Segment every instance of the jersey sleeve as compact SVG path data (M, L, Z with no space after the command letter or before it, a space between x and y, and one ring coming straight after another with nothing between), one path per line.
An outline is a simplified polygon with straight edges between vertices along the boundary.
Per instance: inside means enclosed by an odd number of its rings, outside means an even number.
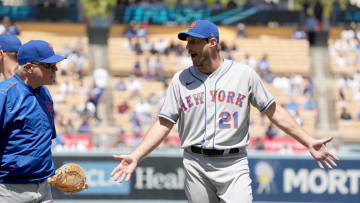
M171 82L167 90L163 104L160 109L158 117L162 117L172 122L172 123L176 123L179 117L180 107L179 100L180 94L179 96L180 91L178 89L178 83L176 77L174 77Z
M6 123L5 118L5 113L6 107L5 109L6 103L6 94L4 90L0 90L0 135L3 135L4 134L3 130L4 132L5 121Z
M275 103L275 99L271 93L267 90L260 77L255 71L251 69L250 72L250 81L249 79L251 89L250 96L250 103L260 111L260 112L264 112L274 101Z

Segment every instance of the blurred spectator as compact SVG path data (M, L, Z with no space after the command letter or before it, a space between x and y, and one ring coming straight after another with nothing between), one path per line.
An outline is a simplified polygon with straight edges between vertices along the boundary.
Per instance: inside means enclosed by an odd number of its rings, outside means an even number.
M315 87L313 83L311 78L307 78L307 83L304 88L303 93L305 95L313 95L314 93L314 89Z
M73 121L70 117L67 121L66 126L65 124L65 128L66 134L69 134L70 135L75 133L75 126Z
M78 132L79 133L91 133L90 121L90 117L84 117L82 120L82 122L79 127Z
M154 48L156 52L156 53L163 54L164 54L165 51L169 45L168 42L162 39L159 39L159 40L155 42L154 47Z
M136 30L136 37L139 38L146 38L147 36L147 30L146 26L147 24L146 22L142 22L138 28Z
M11 34L12 35L18 35L20 34L20 30L19 28L14 21L11 21L9 26L7 28L7 33Z
M359 121L360 123L360 111L358 111L357 116L357 121Z
M126 134L125 136L125 131L123 130L121 126L120 126L118 131L117 132L115 137L113 141L109 146L108 149L113 149L119 147L119 145L124 144L124 139L127 139L125 138Z
M142 98L140 98L140 102L135 105L135 111L137 115L142 116L148 114L152 113L151 112L151 107L149 103L145 100Z
M356 65L360 65L360 39L357 39L356 41L355 50L356 56L355 63ZM358 33L360 34L360 30Z
M245 29L245 25L243 23L239 23L238 25L237 23L237 38L246 38L248 37L247 33Z
M274 87L278 89L281 89L284 95L291 95L290 90L290 82L288 78L286 77L275 77L272 84L273 84Z
M305 15L307 17L308 16L308 12L310 8L311 4L311 1L313 0L304 0L302 3L302 11Z
M270 71L272 70L268 70L264 72L263 77L264 81L267 83L272 83L275 78L275 75Z
M214 4L212 5L211 10L211 14L216 14L222 12L224 9L223 5L221 4L220 0L216 0Z
M142 87L142 85L139 80L138 81L134 75L130 75L130 80L128 84L127 85L127 90L128 90L130 94L130 98L139 97L140 95L140 90Z
M141 49L146 53L150 53L151 50L153 45L152 44L147 37L146 39L145 37L145 41L141 44Z
M93 73L93 77L95 86L97 88L101 88L103 89L107 87L108 79L109 81L109 76L108 71L103 68L96 68Z
M155 60L155 75L157 80L163 82L163 83L165 82L166 84L166 73L164 67L164 63L160 55L157 55L156 59Z
M307 39L306 33L304 28L302 27L298 27L292 34L292 38L299 40Z
M278 130L271 122L266 130L265 135L267 138L273 138L277 136L278 134Z
M3 22L1 22L0 25L0 34L2 34L6 33L7 28L5 26Z
M311 95L307 95L307 100L304 102L303 106L304 110L309 110L309 111L317 109L316 108L316 103L314 97Z
M2 26L0 28L0 34L4 33L8 33L9 35L8 30L9 25L10 27L10 18L6 16L5 16L2 21L2 25L1 23Z
M127 38L127 40L123 42L123 43L122 45L124 50L130 52L134 50L134 46L132 42L132 38Z
M115 85L115 90L120 91L124 91L128 88L126 88L126 84L123 79L124 78L120 78L119 80Z
M322 23L323 15L323 6L320 0L315 0L314 9L314 13L315 17L317 20L317 22L321 24Z
M290 79L290 96L296 96L301 92L302 94L302 89L303 77L301 75L297 74L293 74Z
M246 53L245 56L244 63L249 66L253 69L255 69L256 63L256 59L253 57L248 53Z
M287 103L286 107L289 112L294 116L295 116L298 111L298 105L294 98L290 98L292 99Z
M352 120L351 114L347 112L347 110L345 106L344 108L343 106L342 111L340 115L340 117L342 120L349 121L347 120Z
M155 106L157 106L159 104L160 98L153 92L151 92L147 99L147 101L150 105Z
M352 97L353 102L359 103L360 101L360 88L356 88L358 89L355 89L353 95L353 99Z
M123 35L130 40L136 35L134 34L136 34L134 29L131 23L129 24L127 24L127 26L124 30Z
M60 87L59 88L61 92L62 93L66 95L72 94L74 90L74 86L72 84L69 80L66 80L65 83L60 84Z
M130 108L126 100L122 102L118 107L118 113L122 114L127 112Z
M83 118L89 117L93 117L95 116L96 108L96 107L92 100L90 95L88 95L88 97L86 101L84 102L86 103L81 104L79 109L80 111L80 116Z
M232 0L228 1L228 3L226 9L229 10L236 8L237 8L237 3L233 0Z
M89 87L85 85L84 86L84 82L83 80L79 80L79 86L80 87L76 88L76 92L81 95L88 95L90 91L90 87Z
M134 47L134 52L135 50L136 55L142 55L143 53L143 51L139 40L136 40Z
M150 80L154 80L155 78L155 64L150 61L149 57L146 57L145 61L145 65L146 69L145 79Z
M136 131L141 131L142 127L143 127L142 124L141 120L140 115L139 115L134 111L129 115L129 119L131 123L132 127L133 130Z
M132 74L135 75L137 77L142 77L143 73L142 75L141 65L139 59L137 59L134 64L132 71L131 75Z
M264 150L265 148L264 144L260 137L256 137L255 139L255 143L254 146L255 150Z
M338 21L341 14L341 6L339 0L334 0L331 7L331 12L330 16L331 20L331 24L335 24Z
M246 0L246 1L243 5L243 10L247 10L251 8L255 7L255 6L252 0Z
M312 11L310 11L306 19L306 29L307 35L310 45L313 45L315 42L315 32L319 30L317 20L314 15Z
M261 77L263 78L266 73L270 70L270 64L268 60L268 55L266 54L265 53L257 64L256 69L256 70Z
M343 90L343 88L339 88L339 96L341 101L345 101L346 100Z

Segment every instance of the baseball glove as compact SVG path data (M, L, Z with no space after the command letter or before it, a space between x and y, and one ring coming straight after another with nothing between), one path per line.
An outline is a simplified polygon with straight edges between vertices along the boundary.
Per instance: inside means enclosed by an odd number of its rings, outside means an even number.
M55 171L55 175L49 178L48 179L48 183L49 181L50 185L59 189L64 192L71 193L76 193L88 188L88 186L86 182L86 176L84 171L82 167L75 163L68 163L59 168Z

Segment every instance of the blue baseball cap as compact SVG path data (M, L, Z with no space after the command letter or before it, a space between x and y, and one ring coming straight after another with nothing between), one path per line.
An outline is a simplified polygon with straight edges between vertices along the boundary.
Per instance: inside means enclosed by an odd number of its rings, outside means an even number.
M186 36L190 36L198 38L208 38L208 39L212 38L216 38L218 44L219 42L219 34L217 26L213 23L207 20L197 20L193 22L192 23L190 27L189 26L188 32L182 32L178 34L178 38L181 40L186 40Z
M16 36L8 34L0 34L0 50L2 50L8 52L18 52L19 47L21 46L21 42Z
M20 47L18 53L18 63L21 65L25 64L29 62L55 63L59 62L66 58L66 57L58 55L55 54L53 48L51 44L45 41L41 40L31 40Z

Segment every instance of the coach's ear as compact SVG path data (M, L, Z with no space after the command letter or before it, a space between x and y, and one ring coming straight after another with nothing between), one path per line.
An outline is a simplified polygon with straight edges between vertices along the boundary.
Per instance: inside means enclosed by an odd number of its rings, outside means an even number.
M24 67L25 72L30 73L32 73L32 64L28 62L28 63L25 64Z

